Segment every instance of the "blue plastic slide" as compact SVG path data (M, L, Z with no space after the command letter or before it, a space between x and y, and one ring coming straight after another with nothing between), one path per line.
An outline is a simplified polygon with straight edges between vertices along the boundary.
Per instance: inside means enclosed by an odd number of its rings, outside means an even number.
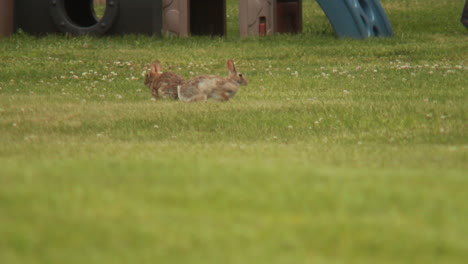
M389 37L393 36L393 31L389 20L379 0L317 0L317 1L329 19L338 37L347 37L361 39L371 37Z

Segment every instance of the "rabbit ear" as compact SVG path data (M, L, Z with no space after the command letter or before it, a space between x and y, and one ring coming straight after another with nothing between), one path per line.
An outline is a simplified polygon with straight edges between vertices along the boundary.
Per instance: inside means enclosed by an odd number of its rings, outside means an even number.
M152 63L148 65L148 69L147 72L150 73L156 73L156 68L154 64Z
M159 60L157 60L153 62L151 67L153 72L158 73L162 73L162 72L161 68L162 70L161 64Z
M227 62L227 66L230 72L231 77L233 77L237 76L237 72L233 61L230 58Z

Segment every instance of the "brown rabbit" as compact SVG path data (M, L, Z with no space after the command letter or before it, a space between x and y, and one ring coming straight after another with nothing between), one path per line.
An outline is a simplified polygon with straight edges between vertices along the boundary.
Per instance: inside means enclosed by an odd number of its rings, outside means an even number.
M239 89L239 86L249 84L242 73L237 73L233 60L228 60L227 64L230 74L228 78L224 77L212 75L204 75L193 78L178 87L178 96L181 101L189 102L200 101L204 101L210 98L220 101L227 101L236 95Z
M144 84L149 87L153 96L156 98L164 98L176 99L178 98L177 87L184 83L184 79L176 73L170 72L162 72L161 67L161 63L157 60L151 64L146 76Z

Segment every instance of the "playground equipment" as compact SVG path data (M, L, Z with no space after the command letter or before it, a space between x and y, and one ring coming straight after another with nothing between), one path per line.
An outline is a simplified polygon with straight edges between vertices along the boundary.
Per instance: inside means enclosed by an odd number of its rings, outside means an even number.
M338 37L364 38L371 37L388 37L393 36L393 30L384 10L378 0L317 0L317 1L329 19Z
M92 0L0 0L2 4L7 1L14 1L16 5L15 17L15 30L21 29L26 33L38 35L53 33L64 33L74 35L95 35L140 34L153 35L170 34L179 36L202 35L222 36L226 34L226 0L107 0L105 12L102 18L98 18L95 13ZM326 14L334 28L338 37L362 38L392 36L393 32L389 21L379 0L316 0ZM302 11L302 0L240 0L240 30L241 36L262 35L277 33L302 33L303 22ZM3 15L0 25L6 24L4 20Z
M180 36L203 35L222 36L226 34L226 0L163 0L162 11L163 9L163 25L162 29L163 33Z
M13 7L14 1L12 0L0 0L0 37L4 36L8 36L12 34L14 30Z
M461 19L461 23L468 29L468 0L467 0L465 4L465 5L462 15Z
M385 37L392 36L393 32L389 21L379 1L380 0L317 0L322 9L325 13L330 21L338 37L364 38L371 37ZM298 33L302 31L302 0L240 0L240 31L242 37L254 35L264 35L276 33Z
M94 11L93 4L93 0L16 0L15 17L16 15L16 28L30 34L41 35L51 33L67 33L73 35L83 35L87 34L100 36L106 34L114 35L121 34L136 34L161 35L162 21L161 0L110 0L106 1L106 9L103 17L99 20Z
M240 21L239 24L241 37L260 35L262 36L277 33L298 33L302 32L302 0L240 0L239 17Z

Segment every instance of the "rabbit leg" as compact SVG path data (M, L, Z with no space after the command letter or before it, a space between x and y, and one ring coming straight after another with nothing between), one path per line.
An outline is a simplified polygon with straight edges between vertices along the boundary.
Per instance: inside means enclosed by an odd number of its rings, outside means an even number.
M166 85L165 83L160 83L160 87L157 89L157 93L160 97L165 99L166 97L164 92Z
M222 94L221 92L221 96L224 100L221 101L228 101L230 99L228 95L224 92Z
M161 98L166 99L177 99L177 92L176 90L175 94L171 91L169 85L166 83L164 83L160 85L162 86L158 89L158 94Z
M223 102L228 101L229 101L230 98L226 92L221 92L219 93L213 93L210 95L210 99L211 98L215 100Z
M207 95L205 94L198 94L200 95L196 95L192 97L188 100L188 102L192 102L205 101L207 100Z
M156 88L155 87L151 87L151 93L153 97L158 98L159 96L158 97L158 92Z

